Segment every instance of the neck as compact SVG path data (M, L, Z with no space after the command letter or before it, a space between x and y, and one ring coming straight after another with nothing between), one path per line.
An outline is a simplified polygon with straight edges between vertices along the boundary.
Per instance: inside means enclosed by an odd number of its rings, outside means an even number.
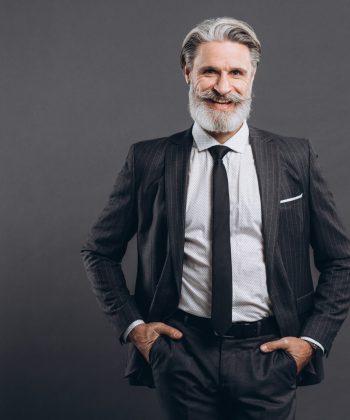
M222 144L225 143L225 142L239 131L243 124L241 124L236 130L228 132L213 132L205 130L208 134L220 143Z

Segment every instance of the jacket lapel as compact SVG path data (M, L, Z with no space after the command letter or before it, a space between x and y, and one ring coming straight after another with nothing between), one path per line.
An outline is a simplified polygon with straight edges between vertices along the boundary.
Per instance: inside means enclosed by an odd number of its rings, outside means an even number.
M264 244L264 251L268 289L270 298L272 302L273 311L279 325L281 334L297 334L299 326L295 305L293 291L284 266L280 250L276 242L279 228L280 194L280 156L278 146L269 134L249 126L250 134L249 138L253 153L260 191L260 195L262 211L262 232Z
M277 146L272 140L272 138L263 132L252 127L249 127L249 140L252 148L259 185L262 211L262 231L264 243L265 257L267 273L267 278L271 277L273 270L274 252L277 234L279 219L279 195L280 173L280 160Z
M193 142L192 131L192 125L188 130L176 134L169 138L169 144L166 151L165 162L165 194L167 218L171 258L178 294L180 296L181 285L184 247L185 223L185 217L186 201L188 181L188 174L190 155Z

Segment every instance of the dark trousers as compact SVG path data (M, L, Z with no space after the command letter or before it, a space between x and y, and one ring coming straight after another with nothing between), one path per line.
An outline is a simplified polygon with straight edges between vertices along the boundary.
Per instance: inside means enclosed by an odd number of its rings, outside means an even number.
M177 341L163 334L154 343L150 352L150 358L157 394L167 419L176 420L295 420L296 398L296 364L292 356L285 351L279 350L265 354L260 351L259 346L264 342L279 338L277 334L241 339L218 337L209 330L205 331L184 321L171 317L166 323L175 327L183 332L183 337Z

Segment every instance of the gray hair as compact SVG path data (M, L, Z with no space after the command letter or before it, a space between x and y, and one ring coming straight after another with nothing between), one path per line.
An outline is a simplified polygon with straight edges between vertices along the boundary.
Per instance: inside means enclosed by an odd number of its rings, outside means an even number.
M252 27L246 23L246 22L227 17L208 19L200 23L187 34L183 42L180 57L182 69L186 64L191 70L195 59L197 50L200 44L207 42L218 41L224 41L228 40L233 42L237 42L247 46L249 49L251 57L252 65L256 68L260 60L261 54L261 45Z

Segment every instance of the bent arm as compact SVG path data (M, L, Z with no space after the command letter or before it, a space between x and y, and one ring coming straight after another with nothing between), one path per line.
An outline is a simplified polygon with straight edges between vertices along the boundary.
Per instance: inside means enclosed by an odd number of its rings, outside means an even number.
M310 195L310 242L314 252L315 265L320 274L314 297L314 308L312 313L305 323L300 335L310 337L322 344L327 355L329 352L333 341L348 312L350 300L350 241L338 216L333 198L321 173L316 154L310 146L309 165Z
M135 185L134 152L134 144L129 150L124 166L118 175L108 202L97 221L93 226L86 242L81 251L86 272L94 293L102 310L118 332L120 342L123 343L122 334L132 322L143 317L139 312L133 296L129 293L121 265L122 259L126 251L128 243L137 230L137 215Z

